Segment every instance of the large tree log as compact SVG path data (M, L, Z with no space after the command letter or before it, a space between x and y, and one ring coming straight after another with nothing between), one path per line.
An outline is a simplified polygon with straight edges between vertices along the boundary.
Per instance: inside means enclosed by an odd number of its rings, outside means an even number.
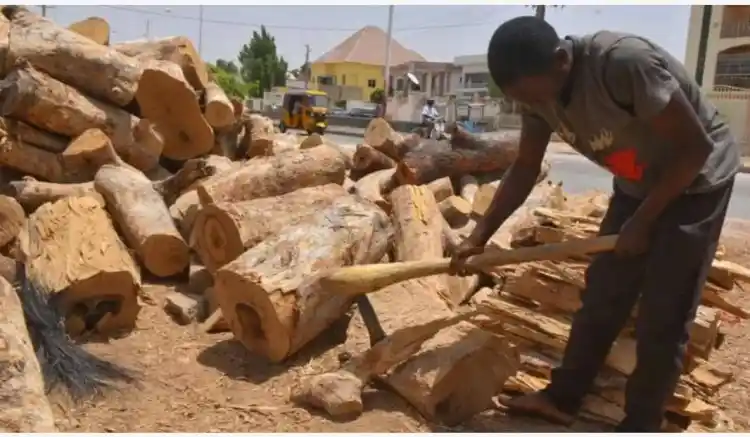
M139 81L136 97L142 115L154 123L164 139L163 155L171 159L180 160L189 159L206 154L213 148L214 136L212 129L204 117L194 91L182 77L175 77L174 72L148 65L143 72Z
M102 207L106 204L103 198L94 188L93 183L65 184L50 183L38 181L32 178L25 178L22 180L9 182L10 195L15 198L28 213L32 213L40 206L46 203L55 201L67 197L75 197L88 196L93 198Z
M198 254L206 267L212 272L235 259L245 251L268 237L278 234L283 228L297 224L311 214L327 207L340 197L349 196L339 184L327 184L319 186L304 188L279 196L257 199L241 202L229 202L204 205L195 218L190 240L191 246Z
M362 198L370 201L382 208L385 212L390 212L390 202L384 194L390 192L395 186L394 179L395 169L386 169L371 173L358 180L354 185L353 193Z
M474 148L454 148L446 150L434 150L430 149L416 150L406 154L398 165L397 176L400 182L404 184L423 184L446 176L459 177L468 174L503 171L510 167L518 154L518 139L510 135L490 142L477 139L480 147Z
M270 118L257 114L249 114L244 120L245 126L245 130L239 146L241 155L248 158L274 155L274 138L276 134L273 122Z
M499 392L506 379L516 373L519 364L517 352L503 340L477 328L467 321L441 330L425 342L416 354L383 376L383 380L406 399L428 418L437 419L449 424L456 424L489 407L495 394ZM415 261L442 257L442 218L431 193L425 187L401 186L391 193L396 239L395 255L398 261ZM401 282L369 295L370 300L386 332L391 332L449 317L453 314L439 293L446 290L444 274Z
M417 137L413 136L405 137L395 131L388 122L383 118L374 118L368 125L364 134L364 143L383 153L395 161L399 161L412 149L418 146L419 142Z
M86 130L72 141L69 145L62 153L62 159L66 175L66 179L70 182L84 182L91 181L100 167L106 164L115 164L123 162L116 153L108 136L99 129L95 128Z
M278 235L267 239L222 268L215 275L215 293L222 311L236 338L249 349L278 362L292 355L345 313L351 304L352 300L329 294L315 284L314 276L327 268L378 261L386 254L392 234L389 218L376 206L347 195L339 199L331 206L296 225L285 229Z
M235 122L234 106L220 86L213 82L209 82L206 87L205 92L205 107L204 112L206 121L214 128L221 128L229 126Z
M16 291L7 280L0 278L0 342L3 346L0 350L0 360L3 364L3 382L0 386L0 396L3 400L3 407L0 411L0 433L56 433L54 416L45 392L45 386L37 356L30 338L21 302Z
M21 205L13 198L8 196L0 195L0 247L5 246L15 240L26 219L26 215Z
M70 140L69 138L47 132L39 129L24 122L10 119L0 119L0 129L4 130L9 137L16 141L35 146L44 150L55 153L59 153L66 149Z
M24 258L27 277L43 291L52 294L70 323L68 327L86 325L85 321L87 315L101 308L101 304L105 302L114 307L109 316L92 322L95 326L87 327L104 333L122 329L133 329L139 309L137 296L141 283L139 271L127 248L120 239L108 215L99 203L91 197L68 197L55 202L43 205L30 215L24 228L19 235L20 245Z
M28 174L44 179L56 182L64 182L67 178L63 166L62 160L60 155L31 145L24 142L17 137L9 134L0 123L0 165ZM0 92L0 99L2 99L2 92Z
M83 20L75 22L68 26L68 29L85 37L100 45L108 46L110 41L110 27L108 23L104 18L98 17L90 17Z
M353 156L353 167L349 177L355 181L366 175L379 170L393 168L397 165L394 160L376 149L366 144L359 144Z
M86 37L57 25L49 20L18 6L4 6L2 12L12 23L10 37L12 41L9 50L10 66L18 60L24 59L49 75L96 98L124 107L133 100L141 73L140 65L135 59L125 56L106 46L94 44Z
M199 192L207 201L203 203L250 200L256 198L281 195L299 188L333 183L342 184L345 177L345 165L343 156L336 150L326 145L272 157L252 159L236 170L205 182L199 188Z
M188 38L184 37L168 37L155 40L144 40L125 42L112 45L113 49L128 56L136 58L140 61L155 60L170 61L180 65L187 80L196 91L203 90L208 82L208 71L203 61Z
M189 250L171 218L163 199L148 179L140 172L124 166L105 165L97 172L94 183L97 191L105 198L109 212L118 224L130 247L134 249L146 268L152 273L160 277L172 276L184 270L189 265Z
M91 128L99 128L109 136L117 153L128 163L143 171L147 171L157 165L163 145L159 138L154 138L154 132L141 125L142 121L123 110L86 96L75 89L28 66L13 69L0 84L0 100L2 115L10 115L52 132L71 137L77 136Z

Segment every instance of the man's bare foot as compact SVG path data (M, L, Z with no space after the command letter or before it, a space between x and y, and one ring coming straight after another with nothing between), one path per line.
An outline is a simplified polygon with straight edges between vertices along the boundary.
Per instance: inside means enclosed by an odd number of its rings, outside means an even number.
M561 411L556 407L545 393L540 391L516 397L503 402L508 409L508 413L534 416L542 418L549 421L567 426L571 426L575 419L574 417Z

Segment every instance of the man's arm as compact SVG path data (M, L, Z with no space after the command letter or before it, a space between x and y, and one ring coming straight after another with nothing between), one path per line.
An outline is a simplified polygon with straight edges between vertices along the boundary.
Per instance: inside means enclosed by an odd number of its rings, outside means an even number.
M469 238L480 245L486 244L499 227L525 202L534 186L540 173L542 161L551 137L552 131L545 121L534 115L523 115L518 156L503 178L500 187L496 192L490 205L485 215L479 222Z
M672 146L678 151L670 158L670 165L665 168L659 179L642 203L634 216L639 222L649 225L664 211L671 202L685 191L695 179L704 165L713 148L712 142L698 117L697 113L681 89L677 81L666 68L666 61L644 41L632 39L626 44L613 49L607 67L606 80L619 102L630 105L633 109L634 116L648 123L657 135Z

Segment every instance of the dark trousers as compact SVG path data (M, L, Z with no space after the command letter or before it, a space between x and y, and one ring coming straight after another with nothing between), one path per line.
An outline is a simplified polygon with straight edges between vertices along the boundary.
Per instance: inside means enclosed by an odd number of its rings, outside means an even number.
M672 203L655 224L648 252L636 257L619 257L612 253L599 254L591 263L586 273L586 288L582 298L582 306L575 316L561 366L553 371L551 381L545 391L560 409L572 414L580 407L582 400L592 387L595 377L604 363L611 346L629 317L636 302L640 298L636 326L637 348L637 365L627 382L626 393L625 418L617 430L632 432L652 432L659 431L666 404L678 382L689 337L689 327L695 317L702 291L717 245L733 186L734 180L708 193L683 195ZM608 210L601 225L600 235L614 235L639 207L640 200L627 195L615 187Z

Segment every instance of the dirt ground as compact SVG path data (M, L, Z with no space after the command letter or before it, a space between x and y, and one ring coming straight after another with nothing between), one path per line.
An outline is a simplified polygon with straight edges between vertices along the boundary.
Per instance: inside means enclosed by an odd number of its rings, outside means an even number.
M300 408L288 402L290 387L303 375L336 368L340 351L361 349L367 340L365 330L356 316L333 327L289 364L273 365L248 352L228 334L200 334L191 326L179 326L162 310L163 296L172 288L167 285L148 285L146 291L157 303L144 306L138 321L138 329L124 338L87 346L93 353L137 371L141 379L140 387L127 387L110 393L103 399L66 410L57 407L59 430L65 432L388 432L457 431L496 432L509 431L550 432L571 430L533 419L508 417L498 410L486 411L459 427L450 428L428 423L400 398L391 392L369 388L364 397L365 413L355 420L335 423L321 413ZM712 362L736 372L736 382L722 389L715 400L733 422L732 431L750 430L750 322L728 326L726 343L712 356ZM731 221L725 228L723 240L729 259L750 266L750 222ZM574 431L609 431L605 426L578 421L573 427ZM750 296L737 289L732 294L732 300L750 308Z

